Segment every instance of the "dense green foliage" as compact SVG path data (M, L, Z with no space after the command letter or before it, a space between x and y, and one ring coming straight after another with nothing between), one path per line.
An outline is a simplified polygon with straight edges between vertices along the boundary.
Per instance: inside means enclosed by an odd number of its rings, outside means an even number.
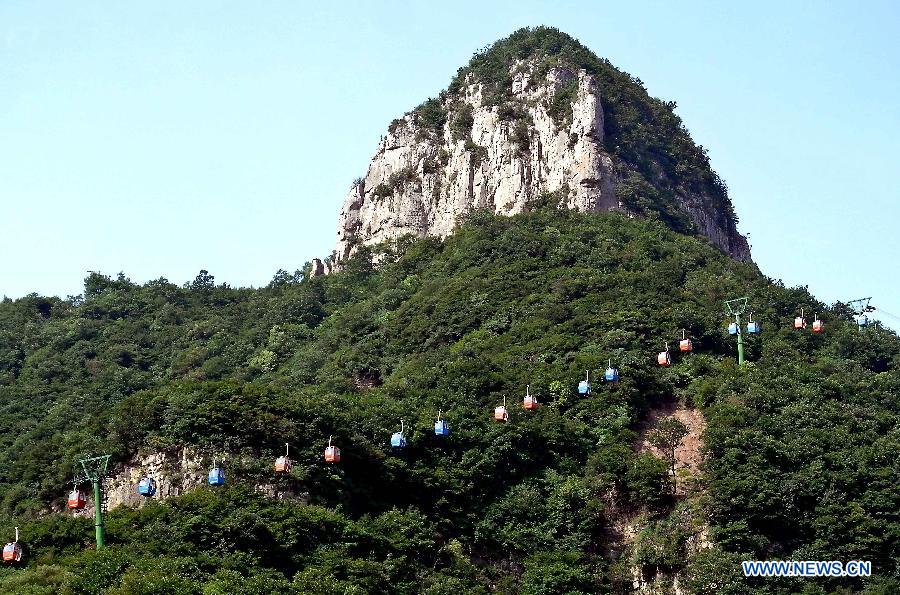
M204 272L182 288L163 279L143 284L91 274L82 297L64 299L35 296L0 302L0 498L3 536L18 524L29 556L26 567L0 570L0 591L32 593L452 593L591 593L623 589L631 583L631 563L651 573L686 572L688 586L698 592L794 593L796 581L745 581L738 576L741 558L872 559L876 579L828 579L814 583L824 589L897 588L900 494L898 486L900 341L886 329L856 330L843 306L825 307L801 288L789 289L762 277L753 265L734 262L701 240L672 232L658 222L541 209L508 219L477 212L448 240L403 241L378 251L362 248L341 273L315 278L279 272L265 289L233 289ZM136 454L189 444L208 457L226 452L230 486L218 492L204 487L164 503L110 511L108 549L91 549L91 522L45 511L60 504L76 457L110 451L118 463ZM702 409L707 419L707 476L694 499L674 501L666 461L633 449L637 428L649 409L674 398ZM748 294L764 335L748 338L748 365L736 367L721 300ZM285 441L291 443L295 472L277 482L300 499L273 500L252 492L255 484L273 482L270 465ZM575 387L586 369L601 371L610 359L621 369L616 386L596 384L591 398L577 397ZM685 329L695 340L696 352L660 369L653 355ZM788 323L801 305L827 323L825 335L792 331ZM617 550L614 526L629 517L640 527L632 555ZM407 421L409 446L403 454L391 453L386 442L402 418ZM339 466L325 466L320 456L330 434L344 452ZM695 553L687 544L708 521L714 547ZM430 429L439 409L444 411L452 434L442 441ZM495 424L489 413L505 397L512 413L508 424ZM520 409L526 384L544 405L533 413Z

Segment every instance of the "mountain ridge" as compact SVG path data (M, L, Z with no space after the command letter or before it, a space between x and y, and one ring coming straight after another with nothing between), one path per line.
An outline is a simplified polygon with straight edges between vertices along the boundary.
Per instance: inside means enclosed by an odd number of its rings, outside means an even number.
M340 212L333 260L344 261L361 245L371 245L404 235L445 237L472 211L484 208L505 216L527 211L543 194L560 192L560 206L579 211L622 211L631 215L661 219L676 231L703 236L737 260L751 261L749 244L737 230L737 220L724 183L710 167L706 151L693 142L674 110L674 103L650 98L640 80L618 70L566 34L549 27L524 28L477 53L441 93L391 123L364 176L354 181Z

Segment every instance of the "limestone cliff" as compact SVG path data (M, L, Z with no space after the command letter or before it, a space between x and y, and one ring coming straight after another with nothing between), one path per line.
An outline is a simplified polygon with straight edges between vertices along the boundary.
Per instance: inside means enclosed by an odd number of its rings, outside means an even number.
M724 186L709 167L705 152L692 143L671 105L648 97L639 81L611 67L568 36L551 28L523 29L479 54L458 74L447 91L391 123L364 176L353 183L340 214L335 257L338 262L347 258L359 245L371 245L407 234L447 236L460 218L475 209L485 208L507 216L527 210L544 193L556 192L561 206L581 211L619 211L662 218L680 231L703 234L715 245L739 260L750 260L749 244L736 230L735 219Z

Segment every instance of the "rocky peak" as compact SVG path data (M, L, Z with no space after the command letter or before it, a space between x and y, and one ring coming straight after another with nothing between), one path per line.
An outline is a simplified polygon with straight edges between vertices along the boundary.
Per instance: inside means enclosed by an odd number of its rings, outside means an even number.
M336 261L345 260L359 245L372 245L408 234L445 236L451 233L459 218L476 209L486 209L509 216L527 210L538 197L552 193L560 206L580 211L620 211L663 219L679 232L704 234L718 248L741 260L750 260L748 242L736 231L735 218L724 185L710 168L704 151L692 142L670 104L650 98L639 82L602 61L569 36L549 28L524 29L475 56L442 93L391 123L364 175L353 184L343 206L337 230Z

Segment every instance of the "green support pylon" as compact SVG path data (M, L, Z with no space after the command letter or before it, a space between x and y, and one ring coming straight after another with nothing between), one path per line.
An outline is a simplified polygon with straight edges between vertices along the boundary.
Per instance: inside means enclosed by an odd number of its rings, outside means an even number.
M102 487L100 481L93 481L94 502L95 514L95 533L97 550L105 546L105 531L102 507Z
M748 296L724 301L726 310L729 314L734 315L737 328L737 346L738 364L743 366L744 360L744 353L743 334L741 316L746 310L749 300Z
M97 549L105 547L105 523L103 501L103 482L107 474L108 465L111 455L102 455L102 456L80 459L79 462L83 471L85 479L91 482L93 486L95 519L95 529L96 545Z

